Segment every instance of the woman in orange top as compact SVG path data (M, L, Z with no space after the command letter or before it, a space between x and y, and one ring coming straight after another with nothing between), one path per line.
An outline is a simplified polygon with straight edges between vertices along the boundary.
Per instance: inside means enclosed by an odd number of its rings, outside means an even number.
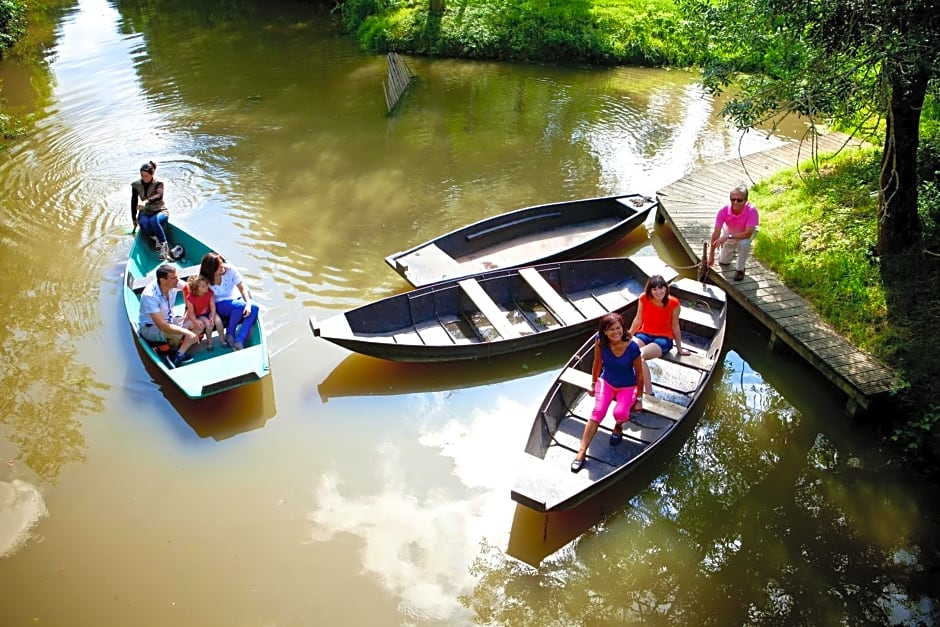
M676 297L669 295L666 281L662 275L653 275L647 281L644 293L639 296L636 315L630 327L629 332L640 346L643 359L644 380L644 393L652 395L652 389L649 368L646 361L657 358L670 351L675 343L678 355L690 355L690 351L681 347L681 333L679 323L680 302ZM638 393L634 407L638 410L642 410L642 394Z

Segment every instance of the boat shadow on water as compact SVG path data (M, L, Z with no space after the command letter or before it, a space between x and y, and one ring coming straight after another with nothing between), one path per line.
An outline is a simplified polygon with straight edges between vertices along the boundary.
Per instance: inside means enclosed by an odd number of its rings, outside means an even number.
M557 368L564 363L574 349L582 342L584 338L574 338L528 352L496 356L488 359L468 360L441 367L440 363L398 362L352 353L337 365L316 388L323 404L336 397L398 395L470 388L504 382L543 373Z
M640 465L621 480L575 507L559 511L539 512L517 503L510 532L507 554L534 567L538 567L543 560L588 531L607 517L630 507L630 501L650 485L675 459L696 427L713 392L710 388L704 392L701 399L665 442L654 450L644 463ZM720 380L723 363L716 364L715 378Z
M143 353L143 349L135 343L136 350L147 372L171 406L200 438L212 438L218 441L227 439L236 435L264 427L267 421L276 414L276 407L272 375L267 376L256 382L200 399L190 399Z

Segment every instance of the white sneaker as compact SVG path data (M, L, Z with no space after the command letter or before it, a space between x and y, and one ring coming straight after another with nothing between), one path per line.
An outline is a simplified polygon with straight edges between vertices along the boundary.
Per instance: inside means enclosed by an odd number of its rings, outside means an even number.
M161 244L159 251L159 255L161 260L166 260L170 259L170 255L168 247L168 244L165 242Z

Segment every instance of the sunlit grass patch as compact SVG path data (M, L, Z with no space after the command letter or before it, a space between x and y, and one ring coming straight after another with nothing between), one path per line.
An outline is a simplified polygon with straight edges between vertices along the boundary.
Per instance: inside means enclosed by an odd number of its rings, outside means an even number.
M876 354L882 354L881 340L887 329L887 307L877 258L874 252L877 239L877 199L879 154L873 150L853 150L825 160L818 174L807 164L799 173L791 169L753 187L750 198L760 209L761 227L755 246L755 255L797 292L812 302L822 316L838 331L859 347Z

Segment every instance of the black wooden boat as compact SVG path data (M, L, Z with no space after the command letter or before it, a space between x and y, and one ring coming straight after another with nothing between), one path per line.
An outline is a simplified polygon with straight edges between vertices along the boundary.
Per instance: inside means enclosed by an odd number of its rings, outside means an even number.
M570 464L579 448L585 422L589 419L595 400L586 392L590 388L594 346L593 336L578 349L553 382L536 415L524 452L519 458L517 478L511 493L514 500L536 511L554 511L572 508L614 484L651 456L656 447L666 441L688 415L704 390L719 362L726 327L726 295L720 288L681 278L671 286L671 292L681 300L680 320L683 346L693 351L692 355L679 357L674 349L666 356L649 362L654 395L643 397L643 411L634 413L624 427L622 443L614 447L609 445L609 437L614 424L612 415L606 416L588 450L585 464L577 474L570 471Z
M480 273L467 278L444 281L376 301L320 321L310 318L310 324L314 335L356 352L391 360L411 362L436 362L486 358L541 347L550 343L590 333L604 314L634 305L650 274L663 274L669 281L677 275L656 256L566 261Z
M657 207L657 201L638 194L632 194L553 203L524 208L487 218L438 237L405 251L389 255L385 261L415 287L419 287L443 280L463 277L486 271L585 257L620 239L642 223L651 209Z

